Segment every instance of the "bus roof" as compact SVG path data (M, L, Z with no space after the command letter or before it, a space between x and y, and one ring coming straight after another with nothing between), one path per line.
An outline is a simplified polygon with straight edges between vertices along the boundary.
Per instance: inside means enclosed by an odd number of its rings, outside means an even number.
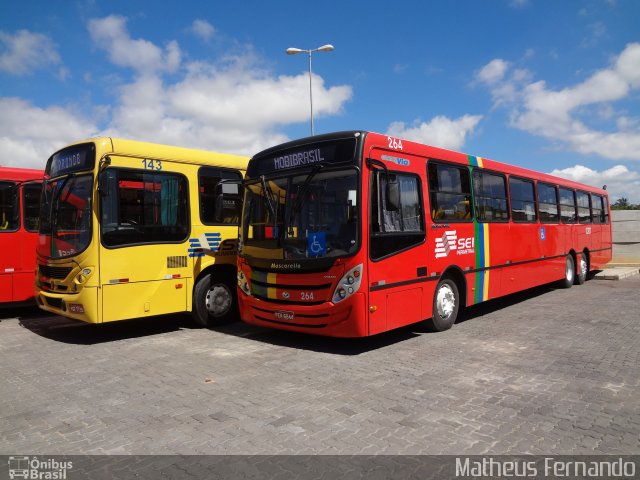
M99 151L111 153L119 155L161 160L170 160L184 163L203 164L209 164L221 167L245 170L249 157L188 148L141 141L107 137L97 137L74 142L59 150L83 143L94 143Z
M607 191L601 188L584 184L560 177L506 163L499 162L482 156L483 168L512 175L565 186L569 188L587 190L601 194L606 195ZM386 144L387 135L360 130L342 131L302 138L271 147L255 154L253 158L260 158L281 150L290 149L314 143L348 138L361 137L382 145ZM406 146L403 150L409 153L431 159L451 161L461 164L469 165L469 154L455 151L402 139L402 143ZM368 152L363 152L364 156Z
M0 180L28 181L35 180L41 180L44 174L43 170L23 168L8 167L0 166Z

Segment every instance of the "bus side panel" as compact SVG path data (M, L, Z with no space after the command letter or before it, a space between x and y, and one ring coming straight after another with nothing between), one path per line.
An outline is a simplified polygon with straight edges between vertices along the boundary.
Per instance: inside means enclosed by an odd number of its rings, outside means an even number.
M502 279L502 294L506 295L532 287L544 280L540 278L541 268L548 268L548 266L542 267L540 263L541 251L541 243L540 226L536 223L511 223L507 241L504 243L505 249L508 253L507 257L508 265L504 267Z
M9 302L13 302L13 279L12 281L13 274L0 272L0 303Z
M29 300L33 300L34 294L34 281L35 275L34 271L29 271L27 272L21 272L13 275L13 288L12 301L17 302L21 302Z
M186 310L187 279L177 279L175 280L163 280L111 285L103 285L103 322L113 321L172 313Z

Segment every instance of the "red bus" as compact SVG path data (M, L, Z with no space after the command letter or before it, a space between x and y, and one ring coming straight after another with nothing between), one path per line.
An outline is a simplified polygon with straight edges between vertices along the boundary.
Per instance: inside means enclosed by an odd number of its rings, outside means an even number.
M43 170L4 167L0 166L0 253L0 304L12 302L23 302L33 300L34 292L35 264L35 252L38 235L40 204Z
M585 282L590 270L601 268L611 260L612 244L609 203L606 190L482 158L360 130L305 138L265 150L252 157L247 170L239 245L238 295L242 319L250 324L339 337L369 336L426 319L437 332L452 327L461 308L557 280L567 287Z

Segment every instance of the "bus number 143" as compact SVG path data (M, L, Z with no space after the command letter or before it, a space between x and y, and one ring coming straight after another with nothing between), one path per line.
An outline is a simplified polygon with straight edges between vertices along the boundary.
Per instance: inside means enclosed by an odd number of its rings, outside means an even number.
M162 163L160 160L144 159L142 161L143 165L146 170L154 170L158 171L162 170Z

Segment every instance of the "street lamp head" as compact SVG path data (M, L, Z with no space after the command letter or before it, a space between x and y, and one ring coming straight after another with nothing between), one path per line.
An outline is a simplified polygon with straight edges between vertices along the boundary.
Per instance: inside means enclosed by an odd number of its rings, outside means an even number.
M334 46L330 44L326 44L316 49L318 51L332 51L334 50Z
M286 48L286 52L288 55L292 55L304 52L304 50L297 48L290 47L292 48Z

